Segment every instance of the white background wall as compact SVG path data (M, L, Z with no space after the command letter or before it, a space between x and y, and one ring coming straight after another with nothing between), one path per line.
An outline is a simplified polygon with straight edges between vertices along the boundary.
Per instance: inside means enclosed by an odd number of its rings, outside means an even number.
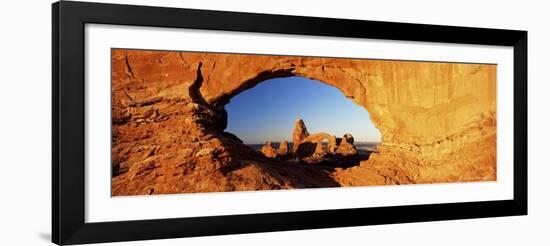
M294 245L298 243L316 245L461 245L549 245L550 241L548 237L550 214L550 165L546 158L550 119L548 111L550 83L548 72L550 49L550 30L544 23L550 20L546 1L485 1L471 0L451 1L423 0L409 1L403 0L353 1L349 0L327 1L280 0L272 1L256 1L173 0L161 2L190 8L347 18L484 27L529 30L529 216L497 218L330 229L208 237L120 243L112 245L179 245L183 244L216 245ZM0 245L48 245L50 238L50 193L51 81L51 28L50 1L39 0L4 1L0 9L0 31L0 185ZM132 0L136 2L155 4L154 1Z

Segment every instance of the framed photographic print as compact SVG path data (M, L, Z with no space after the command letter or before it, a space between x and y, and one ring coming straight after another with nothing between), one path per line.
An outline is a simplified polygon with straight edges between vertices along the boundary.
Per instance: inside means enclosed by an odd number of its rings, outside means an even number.
M519 215L527 215L527 31L522 31L247 13L63 1L53 4L53 83L52 238L56 244L73 244L384 224Z

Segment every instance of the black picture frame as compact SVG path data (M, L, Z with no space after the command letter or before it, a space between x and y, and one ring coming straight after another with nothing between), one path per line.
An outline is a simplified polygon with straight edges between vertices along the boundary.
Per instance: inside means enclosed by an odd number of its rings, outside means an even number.
M59 244L76 244L230 234L385 224L523 215L527 215L527 31L507 30L386 22L230 12L203 10L62 1L53 4L52 9L52 206L52 242ZM514 195L512 200L488 201L329 210L166 219L92 223L86 223L84 217L85 136L84 67L84 31L86 23L114 24L119 25L200 29L251 32L326 36L468 44L496 45L513 47L514 97Z

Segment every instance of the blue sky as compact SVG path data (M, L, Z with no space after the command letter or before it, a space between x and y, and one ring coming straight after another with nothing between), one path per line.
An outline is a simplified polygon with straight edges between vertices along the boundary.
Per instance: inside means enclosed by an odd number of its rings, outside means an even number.
M303 119L310 133L321 132L326 132L340 137L346 133L351 133L357 141L374 142L380 142L380 132L374 127L366 110L345 97L343 93L336 88L315 80L299 77L290 77L286 78L278 78L264 81L256 86L232 98L226 108L229 117L227 131L235 134L247 144L259 144L267 141L276 142L284 140L292 141L292 134L295 122L299 118Z

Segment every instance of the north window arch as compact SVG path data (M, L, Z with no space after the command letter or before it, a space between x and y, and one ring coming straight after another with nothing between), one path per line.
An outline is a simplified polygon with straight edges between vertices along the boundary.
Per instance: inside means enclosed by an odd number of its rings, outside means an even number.
M247 190L264 190L323 187L486 181L496 181L496 65L441 62L298 56L120 49L111 49L111 116L111 143L112 195L163 194ZM341 167L316 171L306 164L285 164L258 154L230 132L232 128L227 107L245 93L269 84L269 79L288 78L294 76L315 79L340 91L346 98L367 111L374 126L380 131L381 143L367 160L352 168ZM340 140L317 132L317 122L306 119L294 122L293 138L308 143L324 142L336 147L328 150L353 153L353 144L358 136L341 136L332 129L326 129ZM277 146L266 146L265 152L278 156ZM324 150L313 147L312 143L309 150L318 153Z
M336 165L350 166L356 164L361 160L367 160L369 155L373 152L382 139L380 133L371 120L368 111L345 96L340 90L321 81L299 76L284 77L268 79L234 96L225 106L228 116L228 123L226 131L236 135L247 145L259 151L266 142L270 142L275 149L279 149L281 142L286 141L292 147L294 143L292 137L296 120L302 119L313 138L315 134L324 133L323 137L319 138L316 144L322 144L326 149L329 144L329 136L333 136L340 140L346 133L353 136L359 157L347 160L348 163L332 163ZM338 158L337 162L346 162L345 158ZM315 151L315 145L310 150L310 156Z

